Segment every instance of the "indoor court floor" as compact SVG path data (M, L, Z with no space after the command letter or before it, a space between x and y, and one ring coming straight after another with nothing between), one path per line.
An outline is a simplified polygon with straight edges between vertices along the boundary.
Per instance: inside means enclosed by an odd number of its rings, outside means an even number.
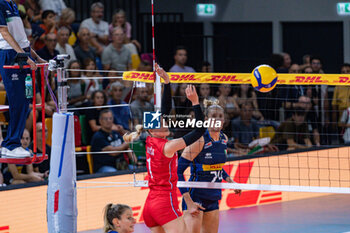
M350 195L339 195L334 194L326 196L278 203L251 207L232 209L220 212L220 222L219 233L317 233L339 233L350 232ZM136 224L135 229L135 233L151 232L144 224ZM92 230L90 231L84 231L84 233L99 233L103 230Z

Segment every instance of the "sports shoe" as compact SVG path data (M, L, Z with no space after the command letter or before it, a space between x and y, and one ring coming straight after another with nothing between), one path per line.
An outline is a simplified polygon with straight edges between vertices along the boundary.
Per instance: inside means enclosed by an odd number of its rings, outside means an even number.
M8 148L3 147L1 151L1 157L4 158L10 158L17 159L26 158L31 156L31 153L22 147L18 147L12 150L6 149Z

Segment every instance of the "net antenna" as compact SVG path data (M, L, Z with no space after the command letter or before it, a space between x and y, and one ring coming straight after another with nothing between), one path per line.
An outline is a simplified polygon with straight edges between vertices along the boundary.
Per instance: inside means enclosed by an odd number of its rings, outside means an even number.
M155 79L154 80L154 110L156 111L161 110L161 86L160 77L155 71L155 27L154 8L154 0L151 0L152 8L152 41L153 59L153 71Z

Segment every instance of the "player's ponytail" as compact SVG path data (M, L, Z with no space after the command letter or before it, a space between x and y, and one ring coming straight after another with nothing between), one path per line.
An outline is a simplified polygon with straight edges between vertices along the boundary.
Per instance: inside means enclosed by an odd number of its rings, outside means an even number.
M210 111L215 109L216 108L221 109L224 113L224 109L219 105L219 100L214 98L210 99L209 101L209 99L205 99L203 100L203 104L205 111L205 116L209 116L208 115Z
M143 130L143 125L136 125L135 128L136 132L127 133L123 135L123 137L124 141L129 143L132 142L138 138L141 134Z
M114 231L116 230L113 224L113 219L116 218L121 219L122 214L128 209L132 209L127 205L120 204L114 205L111 203L110 203L106 205L104 209L104 224L103 231L104 233L108 233L110 231Z

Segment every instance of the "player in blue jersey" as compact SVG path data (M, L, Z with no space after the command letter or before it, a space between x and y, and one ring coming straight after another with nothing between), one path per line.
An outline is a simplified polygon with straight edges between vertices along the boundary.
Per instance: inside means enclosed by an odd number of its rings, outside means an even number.
M193 144L185 148L178 162L178 173L179 181L184 181L184 172L188 166L191 166L191 176L189 181L216 182L222 182L222 180L232 183L233 181L223 168L226 161L227 137L221 130L224 122L224 109L216 103L212 101L204 100L204 106L206 109L206 117L207 119L211 118L217 121L221 121L221 127L208 128L205 134ZM214 233L218 232L219 222L219 201L221 198L221 189L209 189L179 188L184 198L183 204L184 218L187 225L191 232L197 233L201 232L208 233ZM191 203L190 205L195 205L195 203L199 203L203 208L200 214L196 216L187 213L187 209L191 207L185 203ZM235 190L236 193L240 193L242 190Z
M4 83L9 104L9 116L10 114L9 126L6 137L2 143L1 158L18 158L29 157L30 153L22 147L20 142L25 126L25 124L28 113L29 102L25 95L25 79L27 74L31 74L31 69L23 69L19 70L15 69L4 69L3 65L12 65L15 61L16 58L22 58L33 70L37 69L36 64L32 59L34 59L40 63L45 63L46 61L39 57L34 50L30 49L30 44L26 36L22 20L21 20L17 6L13 0L0 0L0 73Z

